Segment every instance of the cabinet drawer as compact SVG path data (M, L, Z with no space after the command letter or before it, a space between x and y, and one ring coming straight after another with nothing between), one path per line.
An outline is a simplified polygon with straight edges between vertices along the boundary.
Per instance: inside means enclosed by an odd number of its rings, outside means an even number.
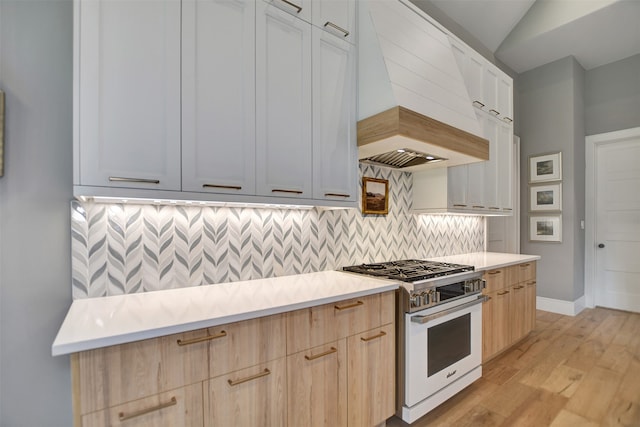
M381 302L383 298L380 294L376 294L296 311L287 314L287 354L291 354L337 340L381 325L381 316L389 317L388 310L381 311ZM386 303L390 300L388 295L384 297Z
M204 393L204 427L239 426L252 426L277 427L286 425L286 359L282 358L246 369L229 373L205 382Z
M536 264L535 260L530 262L524 263L513 266L512 268L517 271L517 283L534 280L536 279Z
M81 414L85 414L170 390L208 379L207 342L202 341L189 345L178 345L185 342L207 338L207 330L195 331L92 350L79 353L72 358L74 377L74 381L79 385L78 406L76 410Z
M202 426L203 421L202 414L203 409L202 392L202 382L192 385L134 401L96 412L91 413L82 417L82 427L118 426L139 427L169 427L180 426L191 427Z
M506 285L507 281L508 269L507 267L501 267L501 268L490 270L484 273L484 279L486 280L486 284L485 293L494 292L494 291L503 289Z
M212 378L224 374L242 369L285 356L285 315L274 315L220 326L208 329L209 335L217 337L209 342L209 371Z

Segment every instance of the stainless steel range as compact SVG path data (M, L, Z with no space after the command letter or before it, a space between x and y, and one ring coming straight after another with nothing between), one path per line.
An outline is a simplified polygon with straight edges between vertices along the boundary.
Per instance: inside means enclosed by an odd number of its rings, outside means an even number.
M397 301L398 354L397 397L397 414L407 423L413 422L482 376L481 360L482 348L482 303L486 300L481 294L484 284L482 273L474 271L474 266L410 259L374 264L366 264L344 267L343 270L402 282Z

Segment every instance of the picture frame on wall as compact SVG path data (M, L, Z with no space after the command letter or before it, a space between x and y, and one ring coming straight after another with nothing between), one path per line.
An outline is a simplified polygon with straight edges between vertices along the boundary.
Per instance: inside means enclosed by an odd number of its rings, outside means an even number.
M556 215L534 216L530 216L530 242L553 242L560 243L562 240L562 219L560 214Z
M373 214L384 215L388 214L388 201L389 197L388 190L388 180L375 178L363 177L362 186L362 214Z
M548 211L562 211L562 183L555 183L555 184L532 186L530 186L530 210L535 212Z
M562 165L561 152L532 156L529 157L529 170L530 174L529 179L529 183L534 183L552 181L557 181L562 179Z

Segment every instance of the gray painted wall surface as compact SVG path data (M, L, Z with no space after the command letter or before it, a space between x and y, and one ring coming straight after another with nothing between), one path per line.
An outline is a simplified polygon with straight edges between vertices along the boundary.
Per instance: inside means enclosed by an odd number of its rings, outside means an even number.
M72 425L69 357L51 357L51 344L71 302L70 275L69 202L71 198L72 166L72 0L0 0L0 67L0 86L6 93L5 176L0 179L0 424L4 427L67 427Z
M586 73L585 84L585 135L591 135L632 128L640 126L640 54L590 70Z
M573 59L569 57L524 73L518 78L521 148L522 191L521 208L522 215L521 230L521 249L523 253L541 255L538 270L538 296L569 301L573 301L583 294L584 235L579 226L584 214L584 143L582 94L584 69ZM541 243L529 241L529 211L528 156L562 151L563 232L562 243Z

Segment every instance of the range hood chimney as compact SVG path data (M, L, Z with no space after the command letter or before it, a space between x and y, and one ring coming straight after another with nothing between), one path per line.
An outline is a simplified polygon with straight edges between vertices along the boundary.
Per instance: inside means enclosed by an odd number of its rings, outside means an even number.
M481 128L447 35L431 18L407 0L368 0L359 3L359 79L358 98L359 106L358 138L359 160L409 171L464 164L489 160L489 143L482 135Z

